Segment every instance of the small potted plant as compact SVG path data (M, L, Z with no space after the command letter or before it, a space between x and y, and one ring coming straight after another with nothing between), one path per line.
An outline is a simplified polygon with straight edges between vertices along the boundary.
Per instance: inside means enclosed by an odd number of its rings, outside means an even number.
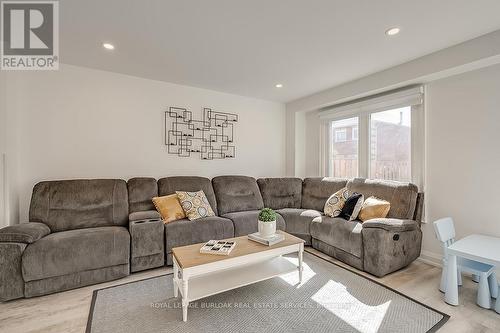
M273 236L276 232L276 215L275 211L269 208L265 208L260 211L258 219L258 231L261 237L266 238Z

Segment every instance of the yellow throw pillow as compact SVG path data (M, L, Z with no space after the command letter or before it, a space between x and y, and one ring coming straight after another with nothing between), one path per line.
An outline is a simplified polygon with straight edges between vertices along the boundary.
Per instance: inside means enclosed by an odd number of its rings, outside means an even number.
M324 214L331 217L335 217L339 216L349 195L347 188L343 188L330 196L326 202L324 208Z
M169 195L160 197L154 197L152 200L155 207L161 216L164 223L168 223L177 220L185 218L186 216L182 207L176 194Z
M365 200L363 204L360 212L357 218L364 222L364 221L371 219L378 218L385 218L390 210L390 202L371 196Z
M189 220L193 220L198 219L204 217L215 216L214 211L213 211L207 198L202 190L196 192L185 192L177 191L176 193L182 207L186 215Z

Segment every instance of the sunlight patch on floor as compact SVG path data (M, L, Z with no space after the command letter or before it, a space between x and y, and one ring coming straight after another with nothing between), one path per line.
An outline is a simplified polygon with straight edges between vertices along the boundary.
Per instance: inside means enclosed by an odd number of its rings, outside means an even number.
M299 286L299 277L298 270L296 271L281 275L280 278L282 279L289 284L293 286L297 285L297 289L298 288L308 282L312 277L316 275L316 273L310 268L311 267L304 262L303 263L303 275L302 282ZM288 257L283 257L286 259L296 266L298 266L298 258Z
M390 305L391 301L375 306L365 304L349 293L345 286L337 282L330 280L317 292L311 298L323 307L341 319L357 330L362 333L377 333L382 322Z

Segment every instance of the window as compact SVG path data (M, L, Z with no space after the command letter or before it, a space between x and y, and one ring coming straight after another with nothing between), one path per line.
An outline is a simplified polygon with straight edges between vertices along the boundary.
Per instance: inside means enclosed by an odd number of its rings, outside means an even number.
M358 145L356 140L352 140L352 133L349 141L347 133L351 133L353 129L358 127L358 118L356 117L350 118L331 122L331 129L334 139L331 146L331 154L330 163L332 172L334 177L345 178L349 178L356 177L358 173Z
M328 176L349 178L358 176L366 178L405 181L412 182L423 190L424 168L424 120L423 103L424 91L422 85L375 96L371 98L363 98L351 103L346 103L323 110L319 113L320 119L324 120L323 130L325 134L320 144L320 166L322 174Z
M411 107L405 107L396 109L370 114L370 158L369 162L370 178L405 181L411 181Z
M358 139L358 127L356 126L357 127L353 127L352 130L352 139L353 141L357 141Z
M335 129L335 142L343 142L347 141L347 132L345 128L341 128L343 129Z

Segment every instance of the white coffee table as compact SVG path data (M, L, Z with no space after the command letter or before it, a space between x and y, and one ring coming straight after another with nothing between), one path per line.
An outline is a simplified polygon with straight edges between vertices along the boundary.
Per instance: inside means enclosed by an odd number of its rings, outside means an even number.
M284 235L285 239L281 242L272 246L267 246L248 240L246 236L227 239L236 242L236 246L228 256L223 256L198 253L204 243L174 248L172 249L173 257L173 271L174 297L178 297L179 290L182 298L183 321L187 321L187 309L190 302L212 295L265 280L298 270L300 284L302 280L302 262L304 246L304 240L281 231L277 231ZM297 252L298 258L298 266L281 256Z

